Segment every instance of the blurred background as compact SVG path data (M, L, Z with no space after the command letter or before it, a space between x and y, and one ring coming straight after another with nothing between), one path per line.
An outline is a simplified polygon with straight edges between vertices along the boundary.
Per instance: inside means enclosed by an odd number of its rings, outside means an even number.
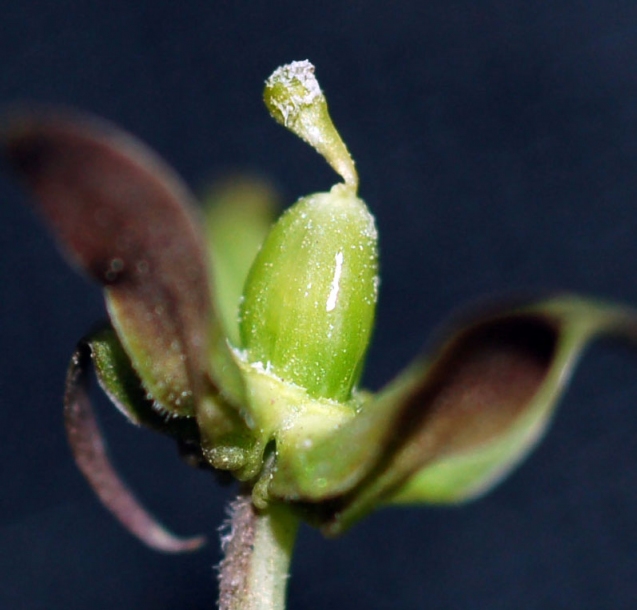
M637 4L632 0L557 0L553 2L445 0L269 2L89 2L3 2L0 14L0 104L26 100L68 104L114 120L159 151L199 194L228 172L245 171L269 178L287 204L310 192L328 189L337 178L315 152L270 120L260 100L263 81L279 64L307 58L315 64L335 122L358 164L362 193L380 225L382 281L377 330L366 374L366 385L378 389L423 348L432 331L454 310L482 297L530 290L563 289L637 303ZM6 172L1 172L0 199L0 608L34 609L204 610L215 606L215 566L221 560L215 535L233 490L181 464L170 441L130 427L104 400L99 409L115 462L147 506L178 533L208 532L212 543L198 555L161 556L143 548L104 511L75 468L64 437L61 399L66 367L76 341L105 314L100 292L68 267L27 205L27 196ZM625 350L603 344L588 351L545 442L515 474L490 496L462 508L382 510L338 540L328 541L307 527L301 530L290 583L290 608L449 609L635 608L637 602L637 358Z

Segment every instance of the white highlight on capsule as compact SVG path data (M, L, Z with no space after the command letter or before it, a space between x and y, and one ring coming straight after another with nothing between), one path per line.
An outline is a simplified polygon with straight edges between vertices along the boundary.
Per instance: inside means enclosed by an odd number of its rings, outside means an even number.
M338 252L335 257L336 263L334 274L331 285L331 289L326 304L326 311L331 311L335 308L340 286L340 280L342 272L343 258L343 252Z

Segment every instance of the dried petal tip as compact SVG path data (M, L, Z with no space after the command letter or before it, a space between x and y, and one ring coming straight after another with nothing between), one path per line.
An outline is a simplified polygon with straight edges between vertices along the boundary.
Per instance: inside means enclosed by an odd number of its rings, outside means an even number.
M314 74L314 67L308 60L293 62L278 68L265 83L264 101L272 117L278 122L304 140L322 155L345 182L356 190L359 181L352 158L334 126L329 115L326 99Z

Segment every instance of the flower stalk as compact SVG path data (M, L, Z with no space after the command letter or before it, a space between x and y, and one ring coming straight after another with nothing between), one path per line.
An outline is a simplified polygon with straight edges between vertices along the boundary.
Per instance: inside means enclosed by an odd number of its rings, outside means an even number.
M284 610L289 569L299 521L289 508L279 504L273 504L261 511L257 510L251 500L250 495L239 495L237 499L231 503L229 520L227 524L227 533L222 534L222 549L225 555L219 569L219 610Z

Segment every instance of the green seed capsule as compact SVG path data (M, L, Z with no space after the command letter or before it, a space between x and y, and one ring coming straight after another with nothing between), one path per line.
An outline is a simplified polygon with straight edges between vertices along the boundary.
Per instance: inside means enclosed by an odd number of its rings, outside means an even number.
M328 193L319 193L302 198L283 215L271 231L255 261L247 279L240 311L240 330L242 346L250 363L259 364L279 378L304 388L311 397L347 401L359 378L372 330L378 289L377 234L373 217L349 185L338 184Z

